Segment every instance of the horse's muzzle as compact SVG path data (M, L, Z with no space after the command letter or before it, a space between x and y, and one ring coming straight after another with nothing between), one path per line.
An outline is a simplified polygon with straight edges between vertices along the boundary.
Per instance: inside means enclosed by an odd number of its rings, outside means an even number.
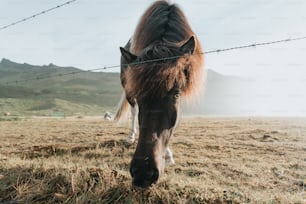
M150 186L157 181L159 177L159 173L158 169L146 170L146 171L139 169L131 168L130 172L133 179L132 180L132 185L137 188L144 189L148 188Z

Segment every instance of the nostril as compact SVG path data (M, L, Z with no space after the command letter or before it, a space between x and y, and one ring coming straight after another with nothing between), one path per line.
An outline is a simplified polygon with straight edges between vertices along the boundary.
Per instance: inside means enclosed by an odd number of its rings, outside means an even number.
M136 175L138 170L135 168L130 168L130 173L133 178L135 175L135 173Z
M159 176L159 171L156 169L155 169L152 176L152 181L154 181L158 180Z

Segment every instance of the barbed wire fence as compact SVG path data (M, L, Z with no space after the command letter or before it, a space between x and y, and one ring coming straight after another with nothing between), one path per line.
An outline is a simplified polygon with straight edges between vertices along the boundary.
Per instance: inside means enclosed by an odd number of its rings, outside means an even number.
M179 56L175 56L162 58L155 59L136 62L128 64L115 65L92 69L75 71L66 73L55 74L51 75L43 76L35 76L35 77L22 80L18 80L5 82L6 85L13 84L24 83L37 80L42 80L51 78L62 77L70 75L75 75L81 73L89 72L100 71L116 68L123 66L142 64L151 63L161 62L169 60L177 59L183 56L184 55L177 55ZM301 37L292 38L288 38L280 40L271 41L259 43L255 43L246 45L230 47L230 48L217 49L204 52L197 53L191 54L194 55L201 55L205 54L206 55L216 53L228 52L231 51L245 49L250 48L254 48L260 46L266 46L275 44L284 43L295 41L304 40L306 39L306 35Z
M36 17L47 13L60 8L64 6L68 5L77 1L78 0L71 0L66 2L62 4L60 4L58 5L42 11L30 16L24 18L14 22L1 27L0 26L0 31L4 30L17 25L18 24L25 22L32 19Z
M104 67L92 69L84 70L77 70L65 73L54 74L46 75L38 75L31 78L19 80L4 82L5 85L27 83L33 81L45 80L45 79L61 77L83 73L89 73L97 71L101 71L115 68L119 68L122 66L127 66L130 64L123 64L119 65L105 66ZM228 52L231 51L257 47L262 46L267 46L275 44L286 43L295 41L306 40L306 35L301 37L287 38L285 39L270 41L259 43L254 43L245 45L235 46L227 48L210 50L208 51L197 53L193 53L193 55L201 55L205 54L206 55L216 53ZM39 16L60 8L64 6L68 5L77 1L78 0L71 0L66 2L42 11L35 14L14 22L1 27L0 28L0 32L11 27L16 26L16 25L27 21ZM178 55L180 56L175 56L142 61L131 63L133 65L151 63L161 62L169 60L173 60L182 57L182 55ZM37 94L36 92L32 94ZM40 95L44 93L39 93Z
M92 69L84 70L80 70L71 72L41 76L36 76L31 78L20 80L10 81L3 83L6 85L13 84L24 83L37 80L41 80L58 77L62 77L70 75L75 75L81 73L88 72L101 71L109 69L118 68L122 66L128 66L128 64L123 64L119 65L105 66L104 67ZM193 55L199 55L226 52L230 51L250 48L254 48L260 46L266 46L274 44L290 42L294 41L305 40L306 36L290 38L280 40L270 41L259 43L255 43L246 45L230 47L230 48L217 49L198 53L193 53ZM0 27L0 31L7 29L18 24L32 19L38 16L42 15L70 4L75 2L78 0L70 0L66 2L50 8L42 11L30 16L14 22L4 26ZM131 65L151 63L161 62L164 61L176 59L182 57L182 55L178 56L175 56L155 59L131 63Z

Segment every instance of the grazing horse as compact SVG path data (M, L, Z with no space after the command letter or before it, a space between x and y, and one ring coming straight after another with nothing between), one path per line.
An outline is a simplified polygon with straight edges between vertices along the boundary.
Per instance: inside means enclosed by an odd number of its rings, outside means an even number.
M132 144L135 140L136 128L136 118L138 115L139 131L139 138L137 146L130 165L130 171L133 186L144 189L156 182L164 170L165 164L170 164L174 163L171 150L167 147L169 140L177 125L179 116L180 102L183 97L188 99L195 93L199 92L203 83L203 53L200 43L190 27L185 16L179 7L174 4L170 4L166 1L158 1L152 4L143 15L133 35L124 48L120 47L121 55L121 72L120 77L124 92L123 97L120 103L115 119L119 119L131 106L132 118L132 130L128 137L128 142Z

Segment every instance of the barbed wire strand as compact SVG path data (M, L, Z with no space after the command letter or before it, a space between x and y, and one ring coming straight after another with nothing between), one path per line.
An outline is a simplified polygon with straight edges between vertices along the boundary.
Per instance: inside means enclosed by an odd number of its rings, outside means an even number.
M76 0L72 0L68 1L64 3L48 9L46 10L44 10L40 12L30 16L14 22L4 26L0 27L0 31L1 31L10 27L14 26L18 24L29 20L41 15L45 14L49 12L57 9L72 3L78 1Z
M5 85L22 83L31 81L40 80L51 78L60 77L82 73L97 71L100 71L114 68L118 68L122 66L135 65L140 64L151 63L170 60L176 59L181 57L184 55L178 55L180 56L176 56L161 58L143 61L127 64L108 66L106 66L102 68L98 68L86 70L82 70L65 73L50 75L43 77L42 77L37 76L32 78L21 80L11 81L4 83L7 84ZM305 40L306 36L301 37L291 38L290 38L279 40L260 43L255 43L247 45L238 46L227 48L214 50L198 53L191 54L194 55L199 55L206 54L204 55L215 53L227 52L230 51L255 47L260 46L264 46L281 43L290 42L294 41Z

